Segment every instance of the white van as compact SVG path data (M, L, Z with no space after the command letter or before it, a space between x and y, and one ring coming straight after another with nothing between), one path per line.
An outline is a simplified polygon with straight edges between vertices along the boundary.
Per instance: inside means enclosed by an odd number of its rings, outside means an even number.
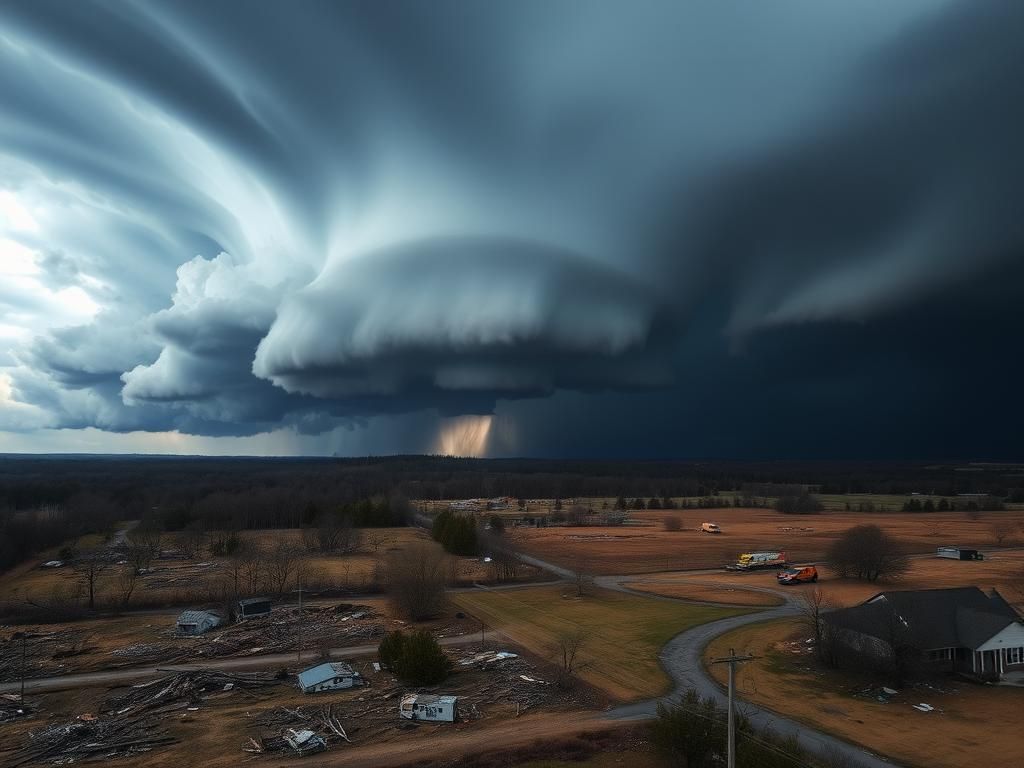
M701 526L701 532L717 534L721 533L721 529L717 524L710 522L703 522Z

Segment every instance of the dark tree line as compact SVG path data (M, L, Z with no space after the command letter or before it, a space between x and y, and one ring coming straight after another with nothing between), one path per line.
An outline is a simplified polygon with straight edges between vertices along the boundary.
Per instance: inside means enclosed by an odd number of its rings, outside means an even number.
M441 544L447 552L458 555L469 556L477 554L478 546L477 524L473 516L454 513L446 509L434 517L431 532L432 537Z

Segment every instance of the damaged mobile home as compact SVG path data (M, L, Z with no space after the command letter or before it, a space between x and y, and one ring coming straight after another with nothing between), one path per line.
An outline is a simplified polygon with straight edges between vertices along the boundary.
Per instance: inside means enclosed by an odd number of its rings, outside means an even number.
M305 693L311 693L332 690L346 689L362 685L363 680L359 672L355 671L351 666L343 662L326 662L302 671L298 676L298 686Z
M457 707L458 697L449 695L410 694L403 697L400 704L399 715L404 719L437 722L454 722L457 717Z

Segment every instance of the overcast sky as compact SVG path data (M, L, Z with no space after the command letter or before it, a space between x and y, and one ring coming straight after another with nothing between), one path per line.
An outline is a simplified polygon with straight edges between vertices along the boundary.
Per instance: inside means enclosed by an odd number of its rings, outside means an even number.
M249 454L443 452L485 455L706 457L1021 458L1024 315L1024 99L1024 3L1013 0L630 2L302 2L17 0L0 4L0 451L153 452Z

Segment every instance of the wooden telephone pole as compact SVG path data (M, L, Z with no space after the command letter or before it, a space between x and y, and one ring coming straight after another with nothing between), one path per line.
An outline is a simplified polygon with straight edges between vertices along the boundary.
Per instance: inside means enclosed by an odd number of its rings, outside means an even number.
M734 701L735 675L735 663L752 660L754 657L750 655L736 655L734 650L730 649L728 657L712 660L712 664L729 664L728 683L727 736L728 740L727 751L727 768L735 768L736 755Z

